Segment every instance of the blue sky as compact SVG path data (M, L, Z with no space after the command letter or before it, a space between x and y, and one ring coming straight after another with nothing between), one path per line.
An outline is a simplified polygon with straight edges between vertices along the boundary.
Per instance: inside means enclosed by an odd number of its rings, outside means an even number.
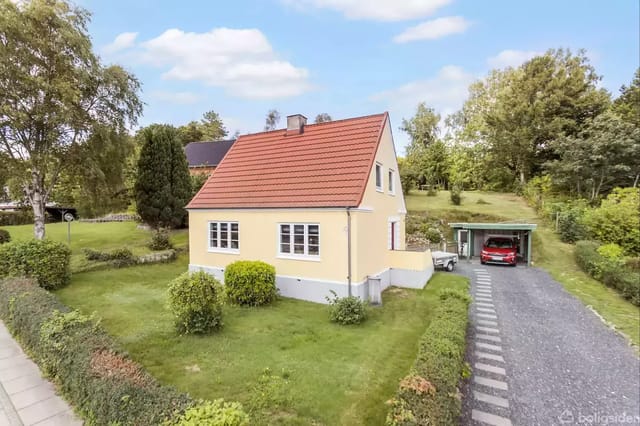
M639 2L635 0L583 1L556 0L552 1L372 0L241 0L229 1L79 0L93 15L90 31L95 49L106 63L117 63L134 72L143 84L144 115L140 121L142 125L158 122L179 125L200 118L205 111L213 109L222 116L231 133L261 131L267 110L277 108L283 116L300 112L312 120L318 113L327 112L335 119L371 114L386 110L390 112L398 154L403 155L408 139L398 128L403 117L411 116L418 102L423 101L445 115L459 109L466 96L468 85L491 69L518 65L533 55L551 48L585 49L598 73L603 76L602 85L617 96L620 85L629 83L639 61Z

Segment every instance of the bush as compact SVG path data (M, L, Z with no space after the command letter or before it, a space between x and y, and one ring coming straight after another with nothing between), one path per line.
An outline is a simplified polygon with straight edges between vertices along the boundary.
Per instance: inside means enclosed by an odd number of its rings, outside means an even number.
M11 241L11 237L9 232L7 230L1 229L0 230L0 244L2 244L7 243Z
M550 210L551 220L557 222L557 227L556 231L563 242L572 243L587 238L588 234L588 230L584 224L584 217L588 209L587 200L575 200L570 202L563 202L553 203Z
M584 222L592 238L603 243L615 243L622 247L628 255L640 255L640 218L638 214L638 207L640 203L640 188L616 188L601 204L599 208L589 210L585 213Z
M169 307L173 314L177 331L181 334L202 334L217 330L223 327L222 316L222 298L223 290L221 284L213 276L201 271L192 274L184 273L169 284Z
M605 263L605 259L598 252L599 243L592 241L577 241L574 252L576 261L580 268L594 278L598 280L602 279L602 268Z
M23 210L9 211L4 211L0 212L0 226L7 226L24 225L33 224L34 220L33 213L30 209L21 209Z
M440 232L438 229L433 227L429 224L426 223L421 225L421 231L425 238L432 243L440 243L442 239Z
M153 233L152 238L147 245L150 249L156 251L172 249L173 246L169 238L168 232L164 230L158 230Z
M460 291L444 290L440 294L441 303L436 309L430 323L420 341L417 357L408 376L401 381L395 397L389 402L390 410L386 419L386 425L458 425L461 411L461 399L459 395L458 385L466 370L464 361L468 315L467 310L471 300L469 295Z
M70 278L70 271L69 267L71 252L66 244L44 239L46 240L36 240L18 241L0 245L0 277L33 277L41 287L50 290L59 288L67 284Z
M90 424L105 425L110 424L133 425L161 424L181 415L191 402L187 395L181 394L172 388L161 385L141 367L119 350L112 340L93 319L69 309L60 303L53 294L37 287L33 281L21 279L0 281L0 318L18 339L24 348L48 375L62 394L73 404L79 414Z
M187 409L182 417L174 424L177 426L244 426L249 424L249 416L244 412L241 404L237 402L226 402L222 399L218 399L213 401L201 401L197 404Z
M277 289L275 283L275 268L269 264L259 261L236 261L227 266L224 274L225 290L228 300L235 304L241 305L256 306L268 304L274 301L277 296Z
M431 186L427 189L426 194L426 196L433 197L437 196L437 190L435 187L431 187Z
M620 248L610 244L599 247L598 242L588 241L580 241L576 243L575 254L576 260L579 266L587 273L597 280L614 289L620 293L623 297L635 305L640 307L640 278L637 272L626 266L622 257L620 257Z
M461 193L462 191L458 188L452 188L450 191L450 199L452 204L457 206L461 205L461 198L462 200Z
M344 325L359 324L366 320L367 316L367 307L366 303L356 296L340 297L332 290L333 300L326 296L326 299L329 303L329 315L331 321Z
M83 251L87 260L96 261L109 262L109 264L115 267L124 267L133 265L139 262L138 260L128 248L121 248L115 249L110 252L104 252L86 248Z

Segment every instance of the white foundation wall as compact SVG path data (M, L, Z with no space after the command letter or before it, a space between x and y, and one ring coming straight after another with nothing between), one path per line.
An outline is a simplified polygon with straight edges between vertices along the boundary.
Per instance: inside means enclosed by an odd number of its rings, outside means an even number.
M280 275L276 275L276 286L281 296L319 303L328 304L327 298L333 298L332 290L340 297L348 297L348 282L335 282ZM433 274L433 267L424 271L416 271L401 269L387 269L369 278L380 279L380 290L382 291L390 286L419 289L423 288ZM370 285L369 280L351 284L351 294L363 300L369 300L376 299L370 293ZM224 284L224 268L200 265L189 264L189 272L203 271L213 276Z

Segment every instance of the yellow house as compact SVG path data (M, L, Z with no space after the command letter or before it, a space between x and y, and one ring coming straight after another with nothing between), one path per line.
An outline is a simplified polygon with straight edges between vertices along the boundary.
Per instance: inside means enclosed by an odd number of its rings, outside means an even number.
M240 136L206 183L189 204L190 270L205 270L223 281L225 267L236 260L260 260L275 266L277 286L283 296L324 303L332 290L340 296L353 295L376 302L380 300L380 292L390 285L423 288L433 271L430 252L405 252L405 206L388 113L308 125L303 115L287 116L287 129Z

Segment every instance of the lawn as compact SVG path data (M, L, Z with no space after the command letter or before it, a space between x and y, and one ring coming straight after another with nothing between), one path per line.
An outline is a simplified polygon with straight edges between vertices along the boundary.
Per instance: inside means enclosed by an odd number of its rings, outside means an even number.
M137 228L137 222L113 222L101 223L71 222L71 242L70 247L72 252L71 268L73 272L82 270L89 265L82 252L82 248L90 248L98 250L111 250L124 247L129 248L136 256L151 252L145 245L151 237L150 231ZM67 242L68 227L66 223L48 223L46 227L46 237L56 241ZM13 241L33 238L33 225L21 225L1 227L10 232ZM188 230L172 231L171 240L178 247L187 247Z
M434 197L427 197L426 192L414 191L406 197L408 211L427 212L432 216L440 217L448 221L467 221L470 215L478 215L511 221L516 220L537 223L539 228L533 233L533 264L546 270L572 294L586 305L591 307L611 325L628 338L637 348L640 344L640 309L624 299L616 292L585 274L575 262L573 245L562 243L559 238L547 224L536 216L535 211L519 196L511 194L484 192L463 192L462 205L454 207L449 200L449 192L441 191Z
M292 299L282 299L272 306L263 308L243 308L226 306L224 310L225 327L220 333L204 337L177 336L173 329L171 317L165 306L167 286L171 279L187 269L187 256L181 256L176 263L89 272L74 275L71 285L57 292L63 302L86 313L96 312L105 327L136 360L140 362L157 378L197 397L212 399L221 397L242 402L262 424L383 424L386 411L385 401L392 397L399 381L407 372L417 353L417 342L429 323L430 315L437 303L437 290L446 287L465 288L466 280L458 276L437 274L424 290L389 289L383 295L383 307L371 308L371 316L364 325L345 327L329 323L326 306Z

